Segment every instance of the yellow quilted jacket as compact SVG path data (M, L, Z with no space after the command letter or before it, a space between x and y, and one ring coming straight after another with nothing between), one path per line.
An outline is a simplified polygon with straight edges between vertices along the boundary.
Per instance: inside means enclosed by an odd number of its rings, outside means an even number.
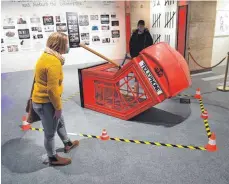
M58 110L62 109L62 104L61 97L63 90L63 83L62 85L63 79L63 74L61 61L56 57L52 55L45 53L43 53L36 63L35 74L35 81L34 88L32 96L32 101L36 103L46 103L51 102L56 110Z

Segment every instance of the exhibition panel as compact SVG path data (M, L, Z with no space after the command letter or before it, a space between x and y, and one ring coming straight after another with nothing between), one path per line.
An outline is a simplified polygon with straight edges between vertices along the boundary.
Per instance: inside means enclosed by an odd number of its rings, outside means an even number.
M77 47L79 43L88 45L92 48L97 50L102 53L106 53L107 56L113 59L119 59L123 58L126 52L125 13L125 3L122 1L76 1L67 1L61 0L55 1L47 0L45 1L3 1L2 4L2 28L1 26L2 33L1 37L2 71L7 72L29 70L33 69L37 59L45 47L46 41L50 34L57 31L62 32L68 35L69 45L71 49L70 53L66 57L65 65L80 64L97 62L101 61L101 59L91 54L85 54L83 49ZM7 11L12 8L15 11ZM15 61L15 57L17 57L17 61Z

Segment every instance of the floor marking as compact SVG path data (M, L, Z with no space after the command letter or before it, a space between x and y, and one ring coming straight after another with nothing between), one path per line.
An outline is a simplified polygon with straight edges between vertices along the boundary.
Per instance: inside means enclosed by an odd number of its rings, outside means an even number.
M222 75L218 75L204 78L202 78L202 80L207 81L215 80L224 78L225 76L223 73Z
M214 73L212 71L208 71L208 72L199 73L195 74L190 75L192 76L196 76L205 75L210 73Z
M186 148L192 150L199 150L206 151L206 148L202 147L203 146L199 146L187 145L189 146L184 145L168 144L157 142L144 141L127 139L121 138L112 138L112 137L108 140L115 141L128 143L141 144L156 146L170 147L177 148ZM100 136L90 135L91 134L74 133L66 133L69 135L75 135L88 138L101 139ZM40 132L44 130L43 128L37 128L31 127L30 130L35 131L40 131Z
M141 144L156 146L160 146L167 147L179 148L183 149L184 148L192 150L199 150L204 151L208 150L205 147L201 146L188 145L172 144L168 144L157 142L144 141L136 140L132 140L120 138L112 138L112 137L108 140L128 143ZM101 140L100 136L90 135L91 134L73 133L66 133L69 135L74 135L89 138L99 139ZM208 123L208 119L204 119L203 121L204 123L206 132L208 137L210 138L211 134L210 128ZM199 100L199 104L200 106L201 112L204 112L205 108L204 107L202 98L201 98L197 100ZM42 128L37 128L31 127L30 130L35 131L43 132L45 130ZM195 97L193 95L183 94L183 95L181 94L177 96ZM76 95L78 94L77 92Z
M81 92L77 92L63 99L62 100L63 103L65 103L72 99L72 98L76 96Z

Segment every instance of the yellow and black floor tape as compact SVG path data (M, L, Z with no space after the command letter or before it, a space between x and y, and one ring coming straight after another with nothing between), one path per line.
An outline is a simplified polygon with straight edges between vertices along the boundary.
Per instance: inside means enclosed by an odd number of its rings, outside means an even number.
M206 148L205 148L201 146L197 146L189 145L189 146L177 144L168 144L157 142L142 141L138 140L134 140L118 138L109 138L109 140L121 142L130 143L141 144L150 145L159 146L170 147L184 149L184 148L192 150L199 150L206 151ZM76 135L83 137L91 138L100 139L100 136L91 135L87 134L83 134L79 133L80 134L73 134ZM31 128L31 130L38 131L42 132L44 130L41 128Z
M78 92L75 93L71 95L65 99L62 99L63 104L64 103L67 102L73 98L74 97L78 95L80 93Z
M208 138L212 137L211 136L211 132L210 127L208 121L208 119L204 119L203 121L205 126L205 128ZM205 109L203 103L202 99L199 99L200 108L202 113L203 113Z
M134 140L118 138L109 138L109 140L121 142L130 143L141 144L158 146L171 147L175 148L179 148L184 149L184 148L192 150L199 150L206 151L206 148L201 146L186 145L174 144L167 144L158 142L142 141L138 140ZM72 135L77 135L82 137L91 138L100 139L100 136L91 135L87 134L81 134L83 133L75 134L75 133ZM211 135L210 127L208 123L208 119L204 120L204 123L207 135L208 135L209 138ZM63 103L64 103L70 100L74 97L80 93L78 92L77 92L65 99L63 99ZM204 107L202 99L199 99L200 109L201 107L201 112L204 112ZM43 128L30 128L31 130L36 131L42 132L44 131ZM186 97L190 97L194 98L194 96L192 95L185 94L181 94L177 96Z
M210 127L208 121L208 119L205 119L203 120L205 128L208 138L210 138L212 133L211 132ZM202 114L205 110L204 105L203 102L203 101L200 97L199 102L200 107ZM181 94L177 96L186 97L195 97L193 95L189 95L185 94L186 95Z

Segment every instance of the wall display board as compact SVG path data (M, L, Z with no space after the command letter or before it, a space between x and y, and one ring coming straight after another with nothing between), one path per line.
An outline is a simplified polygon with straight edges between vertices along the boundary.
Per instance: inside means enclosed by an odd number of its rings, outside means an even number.
M176 36L177 22L177 0L152 0L150 4L150 13L151 17L150 22L150 30L153 40L154 43L165 42L166 42L171 46L176 49L176 42L177 34Z
M67 34L68 28L67 29L66 15L64 14L59 14L55 16L56 27L56 31L65 33L66 34Z
M216 19L215 32L215 36L229 36L229 10L218 10L217 12Z
M75 12L67 12L66 15L67 19L68 29L69 42L70 48L74 48L78 47L78 45L80 42L79 28L78 21L78 14Z
M42 18L38 16L40 15L32 14L34 15L29 18L30 20L30 25L31 37L33 45L32 50L35 51L41 50L43 49L45 45L44 32L43 33Z
M80 42L86 45L90 45L90 27L88 26L82 26L84 27L80 27Z
M78 47L78 43L83 43L104 54L108 57L118 59L123 58L125 54L125 47L126 43L125 34L125 9L123 1L98 1L58 0L46 0L16 1L11 0L2 2L1 51L3 58L3 60L8 61L5 65L6 70L23 70L21 69L15 69L24 66L32 69L37 58L44 49L49 35L56 31L64 33L68 35L69 45L71 49L70 53L65 56L70 60L65 64L69 64L100 61L101 59L96 56L85 51L85 55L81 57L83 49ZM23 58L21 62L16 63L14 58L16 53L17 53L18 58ZM25 51L27 52L26 57L21 57ZM7 65L12 62L11 66ZM15 53L14 56L10 53ZM13 11L8 12L9 9Z
M46 34L48 36L55 31L54 18L54 16L50 15L46 15L42 17L43 21L44 29L44 31Z
M16 27L17 26L16 17L10 16L5 16L4 18L3 16L2 27L3 27L2 34L1 45L2 43L2 48L1 52L7 52L11 53L18 52L19 50L19 45L18 34Z

